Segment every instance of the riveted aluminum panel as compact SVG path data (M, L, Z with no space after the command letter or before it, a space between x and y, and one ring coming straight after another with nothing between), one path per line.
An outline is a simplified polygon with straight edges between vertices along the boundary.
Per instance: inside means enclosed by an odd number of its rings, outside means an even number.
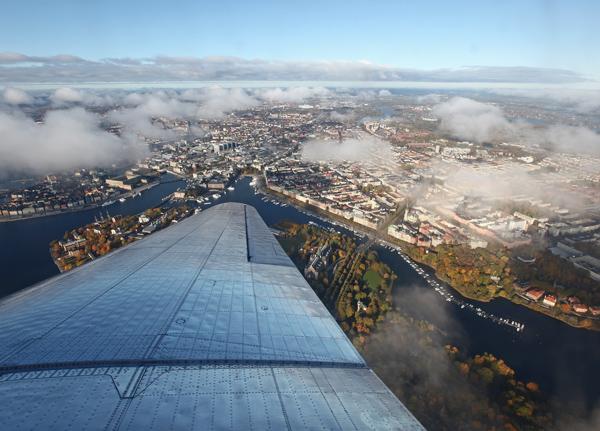
M369 369L322 303L298 272L253 208L240 204L224 204L212 208L91 263L0 301L0 423L3 429L259 429L422 429L414 418Z

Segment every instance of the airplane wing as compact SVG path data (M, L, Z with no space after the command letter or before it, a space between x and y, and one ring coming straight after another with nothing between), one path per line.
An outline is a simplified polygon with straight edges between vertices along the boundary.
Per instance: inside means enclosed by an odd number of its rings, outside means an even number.
M423 430L422 426L370 369L277 242L254 208L241 204L228 203L214 207L76 269L19 292L0 301L0 429L5 430L47 429L52 430L155 430L188 429L290 430L309 429L340 430Z

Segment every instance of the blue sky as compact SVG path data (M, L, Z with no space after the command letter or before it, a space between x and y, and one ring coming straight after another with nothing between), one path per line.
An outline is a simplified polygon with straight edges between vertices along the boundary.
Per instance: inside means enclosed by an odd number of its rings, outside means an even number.
M53 1L3 0L0 15L0 51L18 52L33 56L69 54L91 59L118 57L144 58L157 55L202 57L209 56L234 56L248 59L309 61L318 60L363 60L396 67L424 69L449 68L473 65L496 66L523 66L570 69L589 76L600 77L600 32L597 27L600 16L600 1L571 0L471 1L353 1L230 1L112 1L57 0Z

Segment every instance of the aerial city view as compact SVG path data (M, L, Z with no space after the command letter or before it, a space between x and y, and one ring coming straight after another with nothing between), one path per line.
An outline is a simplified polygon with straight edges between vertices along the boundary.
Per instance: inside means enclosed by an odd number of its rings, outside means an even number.
M0 26L0 430L52 429L245 429L554 430L600 430L600 60L598 56L600 5L592 1L470 2L303 2L296 5L227 1L217 5L186 1L171 5L153 2L102 3L22 1L3 5Z

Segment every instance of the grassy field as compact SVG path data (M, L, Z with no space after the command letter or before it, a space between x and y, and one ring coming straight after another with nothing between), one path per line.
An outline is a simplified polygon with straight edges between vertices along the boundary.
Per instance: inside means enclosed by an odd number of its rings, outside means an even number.
M376 271L372 270L367 270L363 276L363 280L366 281L370 288L374 290L374 289L378 289L381 285L382 281L382 278Z

